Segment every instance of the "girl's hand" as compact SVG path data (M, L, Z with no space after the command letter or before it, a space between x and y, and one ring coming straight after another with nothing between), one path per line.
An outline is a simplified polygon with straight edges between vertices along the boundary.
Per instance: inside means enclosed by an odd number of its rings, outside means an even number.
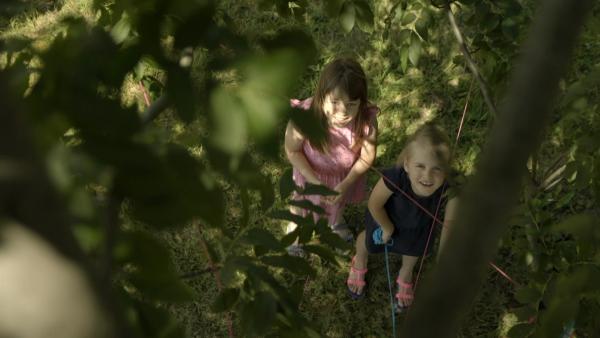
M345 184L341 183L340 182L333 190L339 193L338 194L338 195L333 196L329 196L327 197L328 201L329 204L334 205L340 203L344 197L348 190L348 188Z
M382 227L383 232L382 235L382 240L384 244L388 243L393 233L393 228L392 231L387 230L386 228Z

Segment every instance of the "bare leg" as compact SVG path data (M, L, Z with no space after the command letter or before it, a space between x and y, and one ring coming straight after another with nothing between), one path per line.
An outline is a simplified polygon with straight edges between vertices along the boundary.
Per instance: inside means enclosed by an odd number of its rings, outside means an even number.
M404 307L409 306L412 302L413 288L412 290L413 271L415 266L418 261L419 257L403 255L402 258L402 265L399 272L398 277L404 284L399 283L398 288L399 294L407 296L398 299L399 304ZM412 286L407 287L408 283Z
M303 251L299 245L298 240L298 238L296 238L293 244L288 247L288 252L290 255L299 256L303 256L304 252ZM292 232L297 228L297 224L293 222L288 222L286 226L285 233L288 234ZM301 211L299 208L295 207L290 207L290 212L293 214L297 215L301 215Z
M354 268L360 270L358 269L363 269L367 267L368 257L368 253L365 242L365 231L362 231L357 237L355 245L356 250L356 254L354 257ZM365 286L349 285L349 288L353 293L362 294L364 287ZM357 278L356 274L351 271L349 275L349 279L355 279Z

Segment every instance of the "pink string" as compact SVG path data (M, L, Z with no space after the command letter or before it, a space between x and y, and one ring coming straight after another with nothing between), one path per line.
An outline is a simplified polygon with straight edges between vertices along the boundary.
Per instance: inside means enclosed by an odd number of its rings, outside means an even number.
M457 133L454 144L452 150L450 158L452 158L457 148L465 118L469 103L473 85L473 81L472 79L468 93ZM423 255L422 256L417 274L415 281L414 292L416 291L425 259L428 248L431 240L435 223L435 218L431 225ZM437 219L437 217L441 204L442 199L445 191L446 186L444 186L441 193L436 210L435 215Z

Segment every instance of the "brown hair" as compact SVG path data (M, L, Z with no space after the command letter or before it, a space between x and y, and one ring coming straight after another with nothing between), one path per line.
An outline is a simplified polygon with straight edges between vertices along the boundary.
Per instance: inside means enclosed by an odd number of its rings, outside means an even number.
M354 60L349 58L338 58L326 65L321 74L317 85L312 104L313 112L326 130L329 128L326 117L323 110L323 105L327 94L338 88L346 93L350 100L360 100L357 117L354 126L355 140L362 140L365 136L365 129L369 122L369 117L367 113L368 100L367 99L367 85L366 76L360 64ZM314 148L321 152L325 152L329 140L327 138L320 144L311 144Z
M449 174L451 161L450 147L450 139L437 123L430 121L420 126L415 132L408 137L406 144L399 156L396 162L397 166L402 166L405 160L409 155L410 148L412 144L418 141L426 141L436 148L435 153L436 157L440 161L445 172ZM445 146L448 148L448 152L447 152L439 148Z

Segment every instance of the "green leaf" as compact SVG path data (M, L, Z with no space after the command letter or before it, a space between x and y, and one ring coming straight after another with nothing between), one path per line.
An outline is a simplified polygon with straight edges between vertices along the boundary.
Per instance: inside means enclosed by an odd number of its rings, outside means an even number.
M240 289L230 288L224 288L219 294L213 303L211 307L212 311L217 312L224 312L230 310L235 304L238 300L240 293Z
M323 185L317 185L306 182L304 189L301 192L302 195L312 195L331 196L335 196L339 193Z
M286 29L277 33L277 35L271 38L261 40L260 43L269 53L285 50L293 50L295 54L301 56L302 62L304 66L307 66L314 63L318 55L318 52L313 37L300 29Z
M303 244L308 242L312 239L313 233L315 229L315 225L316 224L312 223L311 224L299 225L300 231L298 237L298 241Z
M536 288L528 286L520 288L516 291L515 298L522 304L528 304L532 303L537 302L540 300L542 295L540 291Z
M537 309L529 305L527 305L512 310L512 312L516 315L518 320L521 321L527 321L531 319L533 317L537 316L538 312Z
M189 8L196 5L187 4L186 8L179 9L179 13L174 13L174 15L180 16L184 16L183 20L176 27L174 35L174 45L178 50L187 47L193 47L200 43L205 43L211 38L208 36L215 34L216 25L213 21L213 17L215 13L214 2L206 1L208 2L202 2L202 5L195 8Z
M266 264L272 266L282 268L288 270L293 273L300 275L307 275L311 277L315 277L315 270L309 265L305 259L298 257L291 256L287 255L265 256L261 257L261 261Z
M243 304L241 311L240 322L245 331L247 336L255 336L264 334L273 326L277 309L277 302L271 293L265 292L260 292L255 295L255 299L250 302Z
M403 17L401 23L404 27L405 26L413 22L414 22L417 17L414 13L410 12L406 12Z
M354 4L350 1L346 1L343 5L339 16L339 20L342 27L345 32L348 33L351 31L354 26L356 17L356 12Z
M428 32L430 25L432 21L432 16L429 11L428 9L422 9L420 15L418 19L415 23L415 29L422 39L427 40L428 36Z
M219 149L234 155L243 153L247 146L248 138L247 121L247 117L243 109L240 99L231 91L224 88L218 88L212 92L211 99L211 126L210 139L212 144Z
M308 215L305 217L291 213L289 210L275 210L269 214L269 216L276 219L287 220L302 226L313 226L314 222L312 218L312 215Z
M325 1L325 9L327 13L330 17L335 17L337 18L340 13L341 9L344 4L344 0L327 0L329 1Z
M409 48L405 46L403 46L400 51L400 58L402 70L405 73L408 66L409 52Z
M288 168L282 175L279 182L279 189L280 197L282 200L288 198L296 188L295 181L294 183L293 176L293 170L292 168Z
M160 277L156 276L151 276L142 272L134 273L129 275L128 279L144 296L158 301L177 302L185 302L193 300L196 296L193 290L185 284L179 280L177 275L164 273Z
M180 67L175 65L168 67L166 91L169 96L169 100L174 103L178 115L183 122L190 123L196 118L195 98L197 94L194 90L190 74Z
M165 307L136 300L129 300L132 305L131 309L127 309L128 319L132 319L137 322L137 328L142 331L136 334L142 337L157 338L182 338L186 336L185 332L180 323Z
M73 233L79 244L86 253L90 253L101 248L101 246L104 242L104 233L101 227L84 224L74 224L72 228Z
M519 28L516 21L512 18L508 17L510 18L503 19L501 24L503 35L504 33L505 37L513 40L517 39L519 31L518 30Z
M288 117L302 134L313 144L323 144L327 141L328 135L326 121L313 113L312 109L307 110L289 107L288 110Z
M255 265L252 259L246 256L229 256L224 263L220 271L220 275L223 283L226 286L231 285L235 281L236 277L236 273L239 271L244 272L248 269Z
M551 228L553 231L566 232L574 235L577 241L577 245L581 248L582 254L587 256L593 254L597 247L597 243L600 238L600 229L598 228L596 219L592 215L586 214L578 214L568 218L562 222L552 226Z
M268 142L277 131L279 126L283 120L288 107L288 102L280 97L289 97L292 89L296 84L298 79L304 70L305 62L294 50L285 48L266 55L260 55L246 62L242 68L245 80L238 90L239 97L247 115L247 127L250 135L260 143Z
M507 334L508 338L521 338L528 337L533 331L535 327L533 324L523 323L515 325L511 328Z
M289 246L296 241L300 233L301 228L300 227L296 227L296 229L282 237L282 239L280 241L281 244L285 247Z
M133 232L123 232L120 236L120 245L127 247L122 251L126 254L121 257L115 257L124 263L132 263L141 271L152 276L159 276L166 272L170 273L176 271L171 259L170 251L166 248L164 244L153 236L145 232L137 231Z
M114 25L110 31L110 34L115 42L119 44L126 40L129 36L131 32L131 25L130 18L127 13L123 13L120 20Z
M600 82L600 65L595 65L593 69L581 79L570 84L563 97L561 100L561 106L565 106L565 107L573 102L578 98L582 97L588 92L590 88L595 88ZM567 177L571 175L565 174Z
M241 221L240 223L242 228L245 228L248 224L250 216L250 204L251 204L249 196L248 191L246 188L242 187L240 190L240 199L242 206L242 214Z
M276 239L272 233L264 229L252 228L239 240L245 244L256 245L260 245L275 251L283 249L281 243Z
M484 17L480 25L480 27L484 30L489 34L490 33L500 24L500 18L496 15L492 13L490 13Z
M374 22L374 16L368 2L364 0L355 0L354 2L355 6L357 23L360 29L366 32L370 32L373 30Z
M345 241L336 234L330 231L326 233L322 233L319 237L319 240L323 243L327 244L333 248L337 248L343 250L347 250L351 249L351 245Z
M411 42L411 44L408 50L408 57L412 65L416 67L418 64L422 51L421 41L417 38L413 38Z
M310 211L320 214L325 214L325 211L321 206L313 204L311 201L307 200L292 200L288 203L293 206L294 206Z
M312 253L317 255L323 259L333 264L334 265L339 267L339 263L331 250L322 246L312 245L304 245L303 248L306 252Z

